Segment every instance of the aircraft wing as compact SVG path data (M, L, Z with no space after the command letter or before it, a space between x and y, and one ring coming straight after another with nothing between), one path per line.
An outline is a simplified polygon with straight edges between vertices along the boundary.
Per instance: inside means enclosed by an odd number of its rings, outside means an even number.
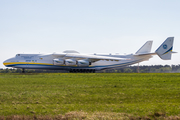
M53 53L52 56L57 57L63 57L67 54L66 53L56 54L58 53Z
M111 57L104 56L94 55L83 54L75 53L69 53L65 54L67 53L64 53L60 54L52 54L54 57L66 59L74 59L78 60L87 59L92 62L95 62L100 60L115 61L119 61L124 59L125 58Z
M93 55L79 54L67 54L63 57L70 58L80 59L78 60L83 59L87 59L91 61L92 62L93 62L101 60L105 60L110 61L108 60L115 61L119 61L124 59L124 58L110 57L103 56Z

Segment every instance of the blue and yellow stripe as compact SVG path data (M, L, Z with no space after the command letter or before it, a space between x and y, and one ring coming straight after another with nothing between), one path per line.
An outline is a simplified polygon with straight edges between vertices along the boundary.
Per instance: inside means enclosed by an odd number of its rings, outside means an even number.
M172 52L173 47L171 47L171 48L162 54L162 55L166 54L171 51Z

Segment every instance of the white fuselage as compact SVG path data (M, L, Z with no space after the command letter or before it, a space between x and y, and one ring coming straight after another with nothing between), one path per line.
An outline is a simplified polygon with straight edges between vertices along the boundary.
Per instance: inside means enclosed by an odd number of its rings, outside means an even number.
M97 54L94 56L111 57L121 59L117 61L113 60L107 60L109 59L104 60L100 60L93 62L90 64L84 66L80 65L77 64L78 61L80 61L79 58L71 58L71 59L75 61L75 64L69 65L66 64L68 63L64 63L59 65L54 62L55 59L61 59L65 60L70 59L66 57L60 57L56 55L52 54L45 55L41 54L17 54L16 56L5 61L4 60L4 65L7 67L19 68L30 69L46 69L61 70L80 69L90 69L99 70L113 68L118 68L123 67L137 63L147 60L149 60L150 57L151 59L151 55L144 56L140 57L139 56L137 57L133 55L103 55ZM76 55L75 53L74 55Z

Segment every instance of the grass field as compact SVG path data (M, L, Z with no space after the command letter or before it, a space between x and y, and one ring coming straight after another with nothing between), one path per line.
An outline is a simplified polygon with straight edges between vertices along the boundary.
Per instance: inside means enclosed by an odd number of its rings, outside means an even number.
M94 116L97 118L104 116L114 118L118 118L122 116L126 118L141 116L145 116L151 118L155 116L161 116L165 117L172 116L176 116L176 117L180 115L180 74L176 73L146 73L142 74L132 73L94 73L90 74L86 73L44 73L42 74L0 74L0 114L1 118L4 116L20 115L29 116L37 115L38 116L56 116L60 115L64 117L71 113L74 117L80 116L86 118Z

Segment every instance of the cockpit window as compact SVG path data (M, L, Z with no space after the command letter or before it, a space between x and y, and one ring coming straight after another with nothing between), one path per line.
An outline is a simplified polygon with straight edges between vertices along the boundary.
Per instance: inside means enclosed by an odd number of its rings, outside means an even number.
M15 55L18 56L20 56L20 54Z

